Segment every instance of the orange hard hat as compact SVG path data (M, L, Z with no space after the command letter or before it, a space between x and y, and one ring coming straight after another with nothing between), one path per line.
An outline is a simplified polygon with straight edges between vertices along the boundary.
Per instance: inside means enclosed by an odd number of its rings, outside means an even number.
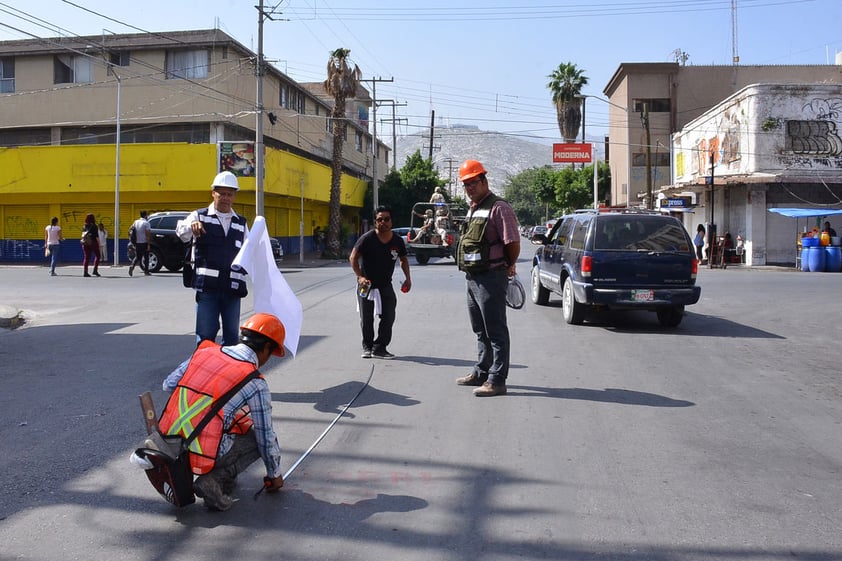
M283 346L285 338L285 328L282 322L276 316L266 313L257 313L244 322L240 327L241 330L248 330L259 334L270 339L277 344L277 348L273 351L273 355L282 357L285 356L285 351Z
M473 160L466 160L460 165L459 172L459 181L463 182L471 179L479 175L488 173L479 161Z

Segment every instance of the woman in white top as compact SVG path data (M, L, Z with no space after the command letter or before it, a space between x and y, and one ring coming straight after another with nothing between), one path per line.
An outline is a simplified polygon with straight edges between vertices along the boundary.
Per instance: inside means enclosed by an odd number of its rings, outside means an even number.
M98 223L98 242L99 244L101 257L100 258L102 262L107 262L107 232L102 222Z
M51 259L50 270L51 276L57 276L55 270L59 257L60 242L64 240L61 227L58 226L58 217L52 217L50 225L45 228L45 246L49 251L49 255Z

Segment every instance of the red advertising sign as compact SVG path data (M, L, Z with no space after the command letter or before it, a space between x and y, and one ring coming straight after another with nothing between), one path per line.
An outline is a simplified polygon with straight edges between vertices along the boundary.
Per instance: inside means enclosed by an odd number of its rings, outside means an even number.
M592 144L582 143L553 143L553 163L590 163L592 160Z

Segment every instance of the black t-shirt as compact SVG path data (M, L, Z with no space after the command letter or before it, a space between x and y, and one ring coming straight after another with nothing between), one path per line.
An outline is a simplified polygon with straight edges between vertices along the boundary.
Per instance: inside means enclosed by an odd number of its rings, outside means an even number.
M355 244L355 248L361 256L361 266L363 275L371 281L373 288L381 288L390 285L395 266L399 258L407 255L406 247L402 238L393 234L391 240L386 243L381 242L375 230L370 230L361 236Z

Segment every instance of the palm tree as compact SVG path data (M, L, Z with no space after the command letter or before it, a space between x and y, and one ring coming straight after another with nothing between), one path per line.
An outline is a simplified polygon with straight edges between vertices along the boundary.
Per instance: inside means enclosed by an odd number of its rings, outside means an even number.
M325 253L331 257L341 257L340 233L341 229L341 178L343 159L342 155L344 139L347 126L346 113L346 99L356 95L359 70L355 65L352 71L347 62L347 58L350 53L349 49L338 48L331 53L327 66L327 78L323 84L327 93L334 97L334 103L331 113L333 144L331 166L331 185L329 203L329 219Z
M552 101L555 106L560 133L565 142L575 142L578 134L582 116L581 111L582 98L580 97L582 88L588 83L588 77L584 76L583 71L577 68L575 64L569 62L559 64L558 68L546 77L551 78L547 86L552 91Z

